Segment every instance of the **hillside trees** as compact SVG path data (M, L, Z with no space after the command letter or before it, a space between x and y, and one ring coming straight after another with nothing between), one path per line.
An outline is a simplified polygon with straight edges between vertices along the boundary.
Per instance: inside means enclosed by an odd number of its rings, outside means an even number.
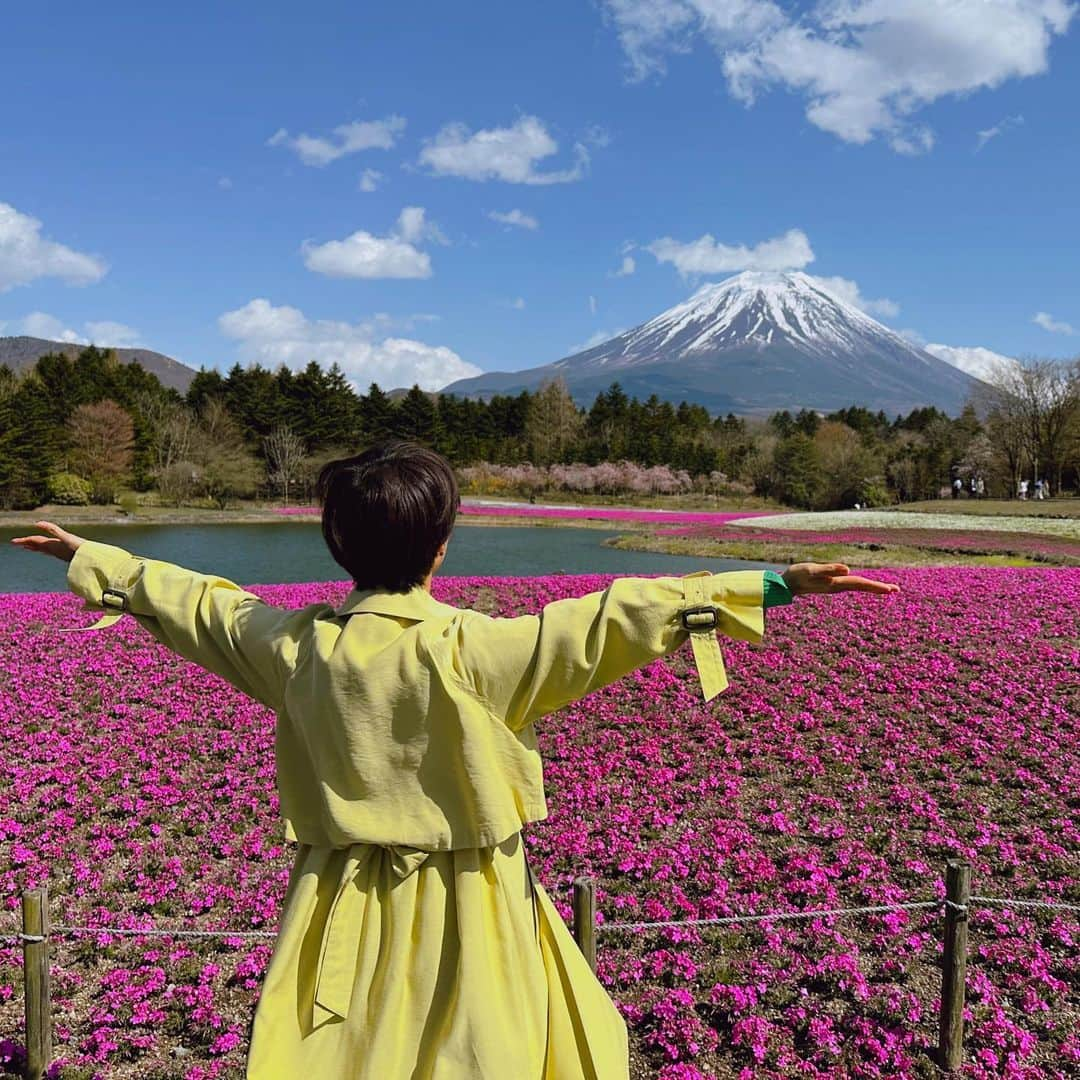
M473 401L413 388L392 397L374 383L359 393L337 366L268 370L257 364L196 373L185 397L167 389L136 365L122 365L102 350L86 349L79 357L49 356L19 375L0 369L0 507L34 507L46 499L48 478L64 472L90 473L88 454L78 459L68 435L74 410L108 400L130 417L133 431L128 479L137 490L156 488L162 500L179 505L196 496L228 501L245 494L311 499L314 463L350 456L381 437L404 436L432 445L460 469L488 464L508 468L481 481L521 494L537 493L552 483L603 493L681 489L683 472L702 493L756 492L823 509L891 499L902 501L935 497L955 478L984 477L990 494L1010 495L1019 476L1049 475L1055 494L1077 487L1080 443L1077 366L1030 364L1017 385L1003 387L954 419L929 406L892 419L856 405L823 416L806 409L763 417L711 416L699 405L629 397L616 382L581 409L560 380L537 390ZM284 472L272 434L286 429L303 445L303 455L287 453Z

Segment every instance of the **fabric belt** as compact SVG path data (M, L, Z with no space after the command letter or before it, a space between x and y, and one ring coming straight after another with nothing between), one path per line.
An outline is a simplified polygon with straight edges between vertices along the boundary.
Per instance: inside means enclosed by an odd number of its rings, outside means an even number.
M688 609L699 608L710 608L712 613L690 613L685 616L704 699L707 702L727 688L728 680L717 636L719 614L712 604L708 588L709 579L713 576L711 570L683 576L684 599Z
M382 845L371 843L351 844L324 928L316 974L313 1021L316 1025L327 1018L321 1011L343 1019L347 1016L355 981L357 958L357 939L367 898L360 887L359 876L377 852L387 852L392 871L398 880L404 880L423 863L431 852L406 845Z

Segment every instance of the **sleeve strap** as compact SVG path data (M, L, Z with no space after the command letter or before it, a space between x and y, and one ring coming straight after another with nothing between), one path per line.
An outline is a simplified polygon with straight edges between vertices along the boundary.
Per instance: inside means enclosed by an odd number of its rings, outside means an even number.
M86 600L82 611L95 612L105 607L106 613L93 624L83 627L60 628L59 632L64 633L92 631L111 627L129 610L128 589L139 564L139 558L118 550L114 557L102 561L108 585L100 589L100 600L94 600L94 594L98 592L97 584L99 577L88 569L87 559L92 559L97 552L94 547L87 548L84 559L79 560L79 552L91 541L84 541L69 564L68 575L69 586Z
M685 607L680 613L680 620L683 628L689 630L692 649L704 698L707 702L726 689L729 684L722 655L717 638L718 616L714 608L708 588L712 573L706 571L683 577Z

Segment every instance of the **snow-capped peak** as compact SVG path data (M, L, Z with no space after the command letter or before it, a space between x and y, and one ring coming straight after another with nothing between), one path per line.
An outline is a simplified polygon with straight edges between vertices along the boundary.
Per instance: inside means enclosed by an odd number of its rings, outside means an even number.
M829 289L823 282L801 271L783 272L746 271L726 280L701 287L688 299L625 335L625 352L632 355L676 345L682 355L706 349L722 349L738 344L770 345L782 341L812 351L845 351L862 346L865 335L883 336L917 354L901 337Z

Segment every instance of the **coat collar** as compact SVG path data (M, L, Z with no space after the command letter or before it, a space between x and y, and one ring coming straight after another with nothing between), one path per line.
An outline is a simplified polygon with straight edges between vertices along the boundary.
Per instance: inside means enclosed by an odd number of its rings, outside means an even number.
M336 616L348 615L361 612L370 612L419 621L432 618L447 617L456 613L459 609L438 601L419 585L406 592L393 592L369 589L365 590L353 589L335 611Z

